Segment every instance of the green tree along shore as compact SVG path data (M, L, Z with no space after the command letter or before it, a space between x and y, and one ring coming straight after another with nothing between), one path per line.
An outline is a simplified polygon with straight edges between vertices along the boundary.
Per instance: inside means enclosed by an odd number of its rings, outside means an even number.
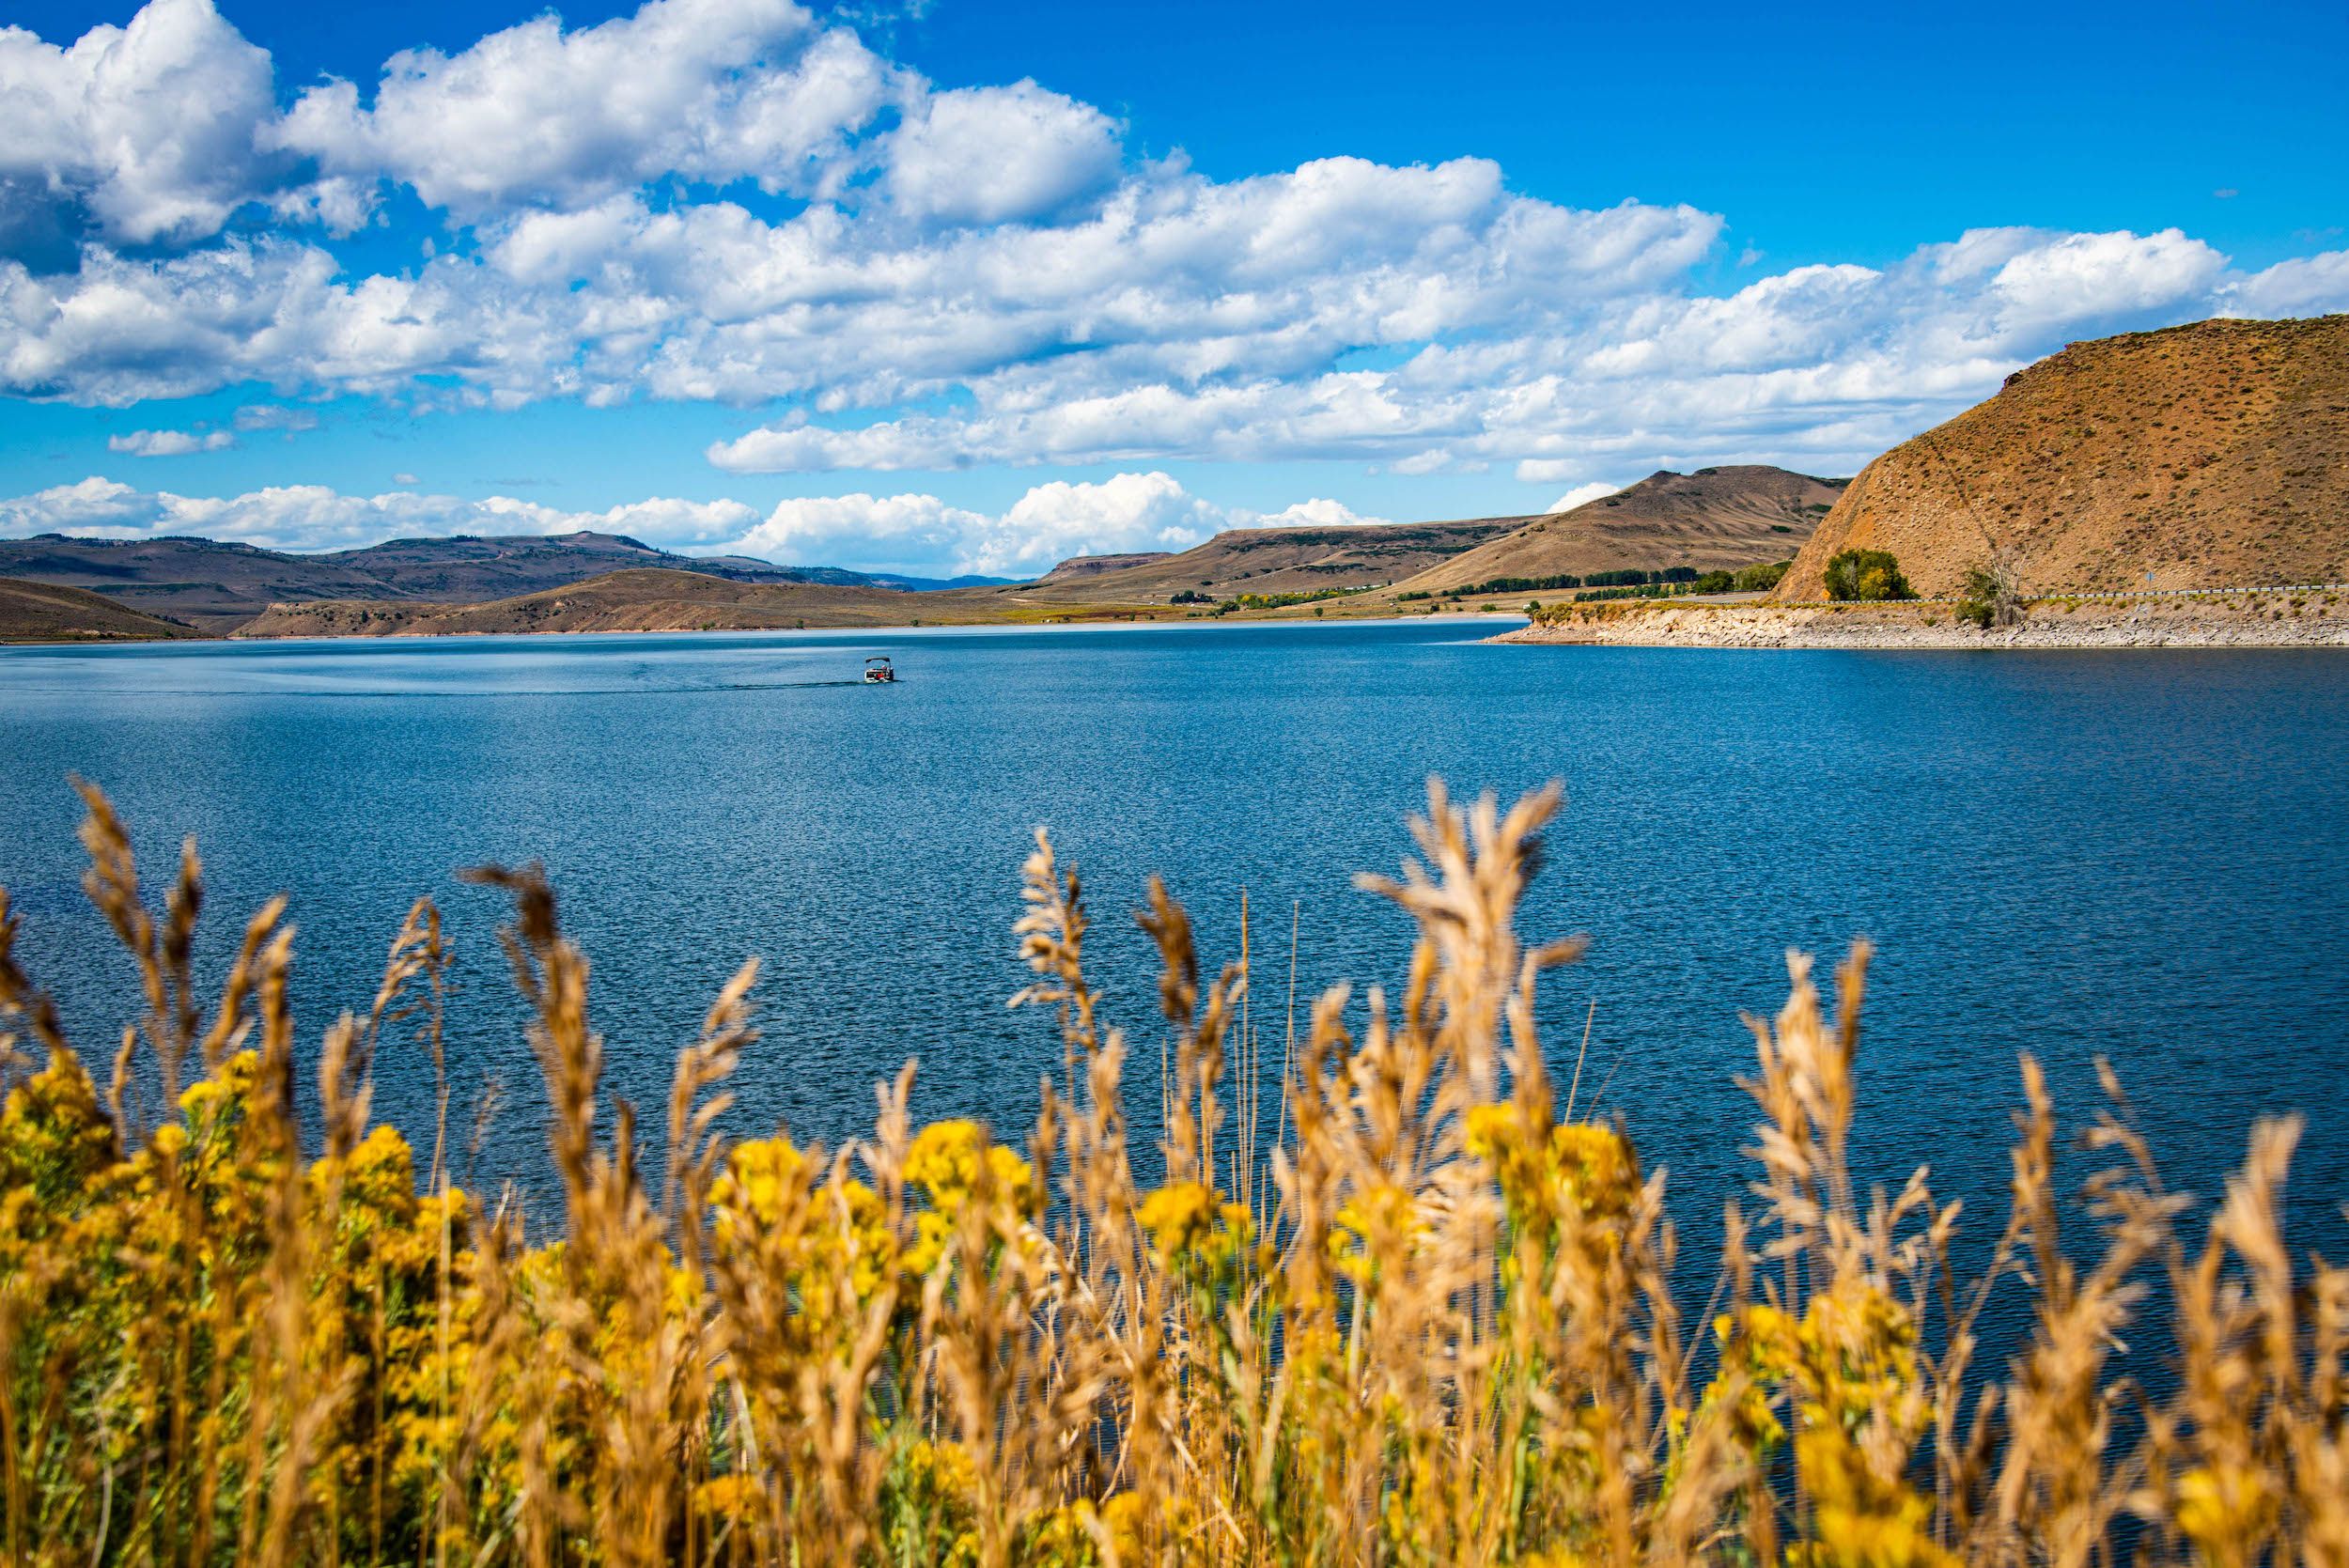
M2263 1121L2216 1213L2190 1219L2121 1109L2100 1120L2087 1159L2089 1235L2059 1236L2058 1123L2036 1063L2021 1060L2011 1213L1984 1219L1978 1275L1955 1272L1961 1216L1923 1182L1866 1195L1848 1168L1868 951L1855 951L1824 998L1799 957L1777 1019L1755 1025L1753 1197L1723 1215L1721 1283L1702 1318L1674 1294L1665 1191L1624 1136L1551 1081L1532 1023L1536 983L1578 946L1519 938L1514 920L1558 794L1460 806L1435 786L1404 878L1370 881L1418 926L1407 980L1361 1011L1341 987L1310 1003L1267 1104L1269 1037L1250 1021L1247 969L1206 962L1182 908L1155 883L1141 921L1163 962L1156 1018L1114 1026L1089 967L1079 880L1039 833L1017 931L1033 979L1016 1001L1056 1018L1063 1054L1027 1129L918 1121L913 1068L883 1087L871 1132L841 1148L721 1135L727 1077L757 1050L752 963L713 1001L651 1129L603 1099L588 966L535 870L473 872L515 900L506 939L542 1078L560 1212L529 1217L451 1187L445 1106L428 1155L368 1118L371 1064L385 1051L442 1063L447 945L429 900L410 911L374 999L298 1053L283 899L254 915L215 998L194 978L200 872L192 845L159 904L144 893L124 827L90 789L87 887L137 970L120 1050L81 1055L14 951L19 921L0 896L0 1022L8 1028L0 1132L0 1525L8 1560L26 1563L1696 1564L1898 1568L2054 1561L2325 1562L2349 1535L2349 1271L2290 1252L2278 1216L2297 1123ZM1163 1161L1132 1157L1125 1068L1163 1047ZM2148 1389L2115 1364L2120 1343L2170 1336L2178 1378ZM2024 1326L2011 1361L1973 1358L1987 1315Z
M1916 597L1893 554L1879 550L1851 549L1837 552L1826 565L1824 575L1827 597L1833 601L1881 601L1908 599Z
M1268 594L1251 592L1241 593L1217 604L1216 613L1221 615L1242 611L1277 609L1358 596L1368 591L1366 587L1349 586ZM1178 595L1173 602L1183 602Z
M1484 596L1562 590L1585 590L1575 595L1576 601L1631 597L1664 597L1674 594L1709 594L1766 591L1782 578L1792 562L1779 562L1730 571L1720 570L1700 573L1695 567L1682 567L1650 570L1633 568L1535 577L1501 577L1454 588L1407 591L1395 595L1398 603L1439 598L1456 601Z

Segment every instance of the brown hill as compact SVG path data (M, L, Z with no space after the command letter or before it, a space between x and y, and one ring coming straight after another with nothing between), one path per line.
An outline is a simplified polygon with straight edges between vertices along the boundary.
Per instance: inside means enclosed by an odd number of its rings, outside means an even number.
M447 602L474 602L532 593L630 567L659 567L703 572L750 582L804 581L807 573L747 557L690 558L677 555L625 536L581 530L566 536L460 536L397 539L357 549L302 558L359 572L384 584L384 597Z
M1685 565L1702 570L1737 567L1790 558L1837 501L1848 481L1817 478L1762 464L1704 468L1688 475L1663 470L1620 491L1562 513L1529 520L1517 529L1428 568L1399 586L1401 591L1441 591L1507 579L1532 579L1632 568L1657 570Z
M103 596L75 588L0 577L0 642L61 642L179 639L201 635L193 629L131 610Z
M934 622L997 619L992 613L959 612L945 602L980 590L914 598L900 590L827 583L754 583L665 568L630 568L554 589L472 605L350 600L272 605L236 630L237 637L288 637L783 629L905 625L917 617Z
M385 597L381 580L330 557L294 556L239 544L174 536L127 540L71 537L54 534L0 541L0 574L101 594L130 609L186 621L211 630L226 630L272 601L342 597Z
M2042 593L2155 588L2226 587L2341 580L2349 574L2349 315L2289 321L2218 320L2075 344L2013 376L1993 398L1886 454L1864 470L1798 556L1777 596L1794 600L1820 598L1825 562L1839 550L1860 547L1891 551L1919 593L1934 597L1954 591L1968 567L1999 554L2013 560L2025 591Z
M1229 530L1190 550L1087 575L1065 578L1055 574L1033 583L970 591L973 602L1008 606L1166 604L1179 592L1222 599L1243 593L1275 594L1395 582L1516 528L1523 518L1438 522Z

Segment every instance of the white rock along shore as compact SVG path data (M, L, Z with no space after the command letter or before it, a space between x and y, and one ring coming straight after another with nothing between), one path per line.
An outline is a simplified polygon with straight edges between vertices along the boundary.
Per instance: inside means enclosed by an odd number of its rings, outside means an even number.
M1559 619L1531 625L1493 639L1501 643L1747 648L2174 648L2349 646L2349 590L2314 589L2297 593L2265 592L2110 600L2061 598L2033 601L2018 627L1985 631L1954 619L1948 604L1766 605L1633 600L1554 607Z

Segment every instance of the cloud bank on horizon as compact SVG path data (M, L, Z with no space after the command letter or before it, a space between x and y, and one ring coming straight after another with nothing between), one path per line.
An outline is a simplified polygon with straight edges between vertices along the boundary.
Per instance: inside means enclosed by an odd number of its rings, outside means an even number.
M0 502L11 531L208 532L281 547L324 548L399 532L568 531L588 519L668 546L792 556L862 550L868 564L1007 573L1082 549L1170 548L1244 517L1189 493L1157 465L1333 462L1410 474L1495 472L1582 497L1663 450L1842 472L1994 389L2000 376L2074 338L2221 314L2283 316L2349 308L2349 251L2318 252L2249 272L2189 234L1983 228L1932 241L1888 266L1803 265L1713 294L1699 287L1728 220L1684 204L1572 209L1515 193L1488 160L1396 167L1344 156L1225 181L1131 152L1110 115L1034 84L943 88L792 0L651 0L629 17L569 32L552 15L490 34L458 54L398 53L375 80L295 86L207 0L156 0L61 47L19 27L0 36L0 395L120 410L238 389L266 389L236 430L302 430L313 401L354 396L422 417L563 401L599 409L664 399L741 410L739 429L706 447L714 483L764 474L944 474L988 466L1126 467L1106 482L1047 481L994 512L951 505L924 485L873 484L765 509L732 501L622 500L602 513L402 491L365 497L298 486L201 500L98 477ZM226 450L234 431L150 427L108 442L125 458ZM1299 516L1354 518L1320 500Z

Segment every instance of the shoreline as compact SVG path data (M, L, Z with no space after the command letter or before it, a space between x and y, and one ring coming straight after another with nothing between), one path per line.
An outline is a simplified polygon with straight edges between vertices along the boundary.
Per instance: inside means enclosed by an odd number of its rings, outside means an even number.
M1630 601L1553 607L1548 617L1490 640L1500 644L1753 649L1930 650L2349 647L2349 591L2310 590L2293 593L2242 592L2121 599L2053 598L2030 601L2018 627L1984 630L1954 618L1948 604L1928 602L1775 605Z
M852 638L856 637L1136 631L1150 629L1204 631L1231 627L1332 628L1389 625L1460 624L1470 636L1496 624L1523 623L1522 613L1466 612L1431 617L1417 613L1314 618L1268 613L1251 615L1079 619L1030 622L1003 620L958 622L934 621L777 627L581 628L529 630L456 629L259 633L201 632L183 637L74 636L53 638L0 638L0 648L182 647L219 644L397 644L437 640L529 640L561 638L697 637Z
M2349 647L2349 586L2115 597L2061 596L2030 601L2020 626L1985 631L1955 619L1947 600L1779 604L1715 599L1624 600L1551 605L1543 617L1479 640L1502 644L1768 649L1925 650ZM738 625L548 627L540 629L432 628L428 622L372 630L341 628L255 632L241 627L173 637L88 634L0 639L0 647L121 647L201 644L394 643L444 639L662 636L884 636L1221 627L1457 623L1469 636L1523 617L1517 612L1463 611L1437 616L1395 613L1313 617L1285 609L1227 615L1073 616L1064 619L907 620L786 627Z

